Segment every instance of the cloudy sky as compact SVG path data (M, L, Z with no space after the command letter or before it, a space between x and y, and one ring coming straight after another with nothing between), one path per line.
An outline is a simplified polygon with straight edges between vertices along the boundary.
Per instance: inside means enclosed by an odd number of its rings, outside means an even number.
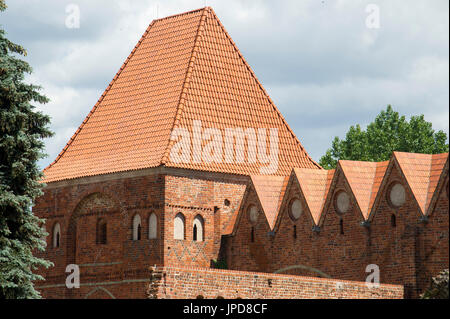
M286 119L312 157L317 161L329 147L334 136L344 137L350 125L358 124L367 125L388 103L405 116L424 114L427 121L432 121L434 129L449 132L449 0L385 0L280 0L166 0L162 1L140 0L5 0L9 8L0 17L0 23L11 40L23 45L29 52L27 60L35 70L28 80L41 85L52 102L38 107L52 117L52 126L55 136L45 142L49 157L39 162L42 168L52 162L98 99L152 19L203 7L205 3L212 7ZM70 4L76 4L80 10L80 28L67 28L66 21L69 14L66 10ZM373 15L375 11L366 11L370 3L379 7L379 28L368 28L366 23Z

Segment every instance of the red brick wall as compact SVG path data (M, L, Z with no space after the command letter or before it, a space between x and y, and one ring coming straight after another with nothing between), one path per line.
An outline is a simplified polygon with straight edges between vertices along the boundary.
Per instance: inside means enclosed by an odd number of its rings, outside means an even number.
M349 298L357 298L362 299L367 298L398 299L403 298L403 286L381 285L377 288L368 288L365 283L308 277L250 272L197 268L162 267L155 270L160 274L154 288L157 299L194 299L200 296L207 298L213 298L222 297L228 299L242 298L247 299L278 299Z
M407 203L400 209L391 209L386 198L387 187L383 187L369 227L361 226L363 219L354 202L351 210L343 215L344 234L339 233L339 214L335 213L333 203L327 206L318 233L312 230L313 222L304 204L305 211L296 222L289 217L289 199L296 197L305 203L296 179L288 189L275 231L271 232L253 187L246 188L248 178L240 176L213 175L200 172L185 172L181 170L177 173L153 173L146 176L133 176L102 179L95 177L84 182L76 181L49 185L33 210L40 217L47 218L48 249L40 255L55 263L55 267L41 271L47 281L36 284L47 298L92 296L102 294L137 298L144 298L145 282L150 279L149 266L178 266L209 267L212 260L218 259L221 252L230 269L245 271L272 272L291 265L301 265L314 268L341 280L364 281L367 275L365 269L368 264L376 264L380 267L381 283L406 284L405 297L416 297L428 284L430 276L448 267L448 199L444 183L435 206L426 223L420 220L421 214L411 194L407 191ZM80 265L82 287L76 291L65 288L65 267L71 263ZM186 240L173 240L173 219L179 211L186 217ZM197 243L192 240L192 223L199 213L204 218L205 240ZM107 245L96 244L96 223L99 218L107 220ZM132 219L135 214L140 214L142 223L142 241L132 241ZM158 216L158 239L148 239L148 218L152 212ZM223 231L231 220L234 209L241 209L234 235L222 237ZM52 248L52 227L56 222L61 223L61 248ZM260 212L257 224L250 223L248 207L252 204L256 205ZM344 190L352 194L342 175L338 177L334 192ZM403 181L400 172L394 167L386 184L396 181ZM317 276L316 272L305 270L292 270L289 274ZM395 229L390 226L392 213L397 216ZM254 242L250 240L253 226ZM298 231L294 239L294 225Z
M420 241L421 242L420 232L421 234L424 224L420 222L422 215L415 201L412 193L408 190L408 186L402 177L396 165L394 165L390 174L379 194L380 201L374 208L374 212L370 227L371 240L370 251L370 263L378 265L380 269L380 280L382 283L405 284L405 297L417 297L416 270L418 261L417 258L421 251ZM389 187L393 182L399 182L406 188L406 202L401 208L394 208L388 203ZM394 213L396 217L396 227L391 227L391 217Z
M270 271L271 265L275 259L272 256L271 238L269 234L270 228L256 194L252 187L245 195L237 221L237 227L234 235L228 238L226 243L227 247L227 264L229 269L266 272ZM250 221L249 209L252 205L256 206L258 210L258 218L255 224ZM252 235L253 228L253 242L251 241Z
M47 220L46 227L48 234L46 251L38 254L54 263L54 267L39 270L47 281L37 283L37 286L51 286L42 290L43 296L48 298L75 297L81 297L80 292L75 289L68 290L64 285L66 276L65 269L68 264L76 264L80 266L81 284L90 283L94 285L82 289L83 293L90 287L102 286L95 283L113 282L128 280L140 280L148 278L148 265L162 265L164 261L162 239L163 230L161 221L164 210L164 179L159 175L151 175L143 177L136 177L129 179L122 179L63 185L59 187L47 187L44 191L44 195L38 199L36 205L33 210L35 214ZM103 245L96 242L96 225L99 217L107 221L107 243ZM133 215L140 214L142 225L142 241L132 241L132 223ZM158 218L158 239L148 239L148 219L151 213L155 213ZM52 248L52 227L57 221L61 226L60 248ZM137 295L129 295L143 297L142 291ZM126 296L126 290L121 294Z
M301 194L299 185L297 179L293 177L292 182L285 195L287 200L281 208L278 225L273 240L273 251L274 259L271 270L276 271L292 265L301 265L307 267L317 267L319 254L316 253L320 249L319 244L319 234L312 231L314 224L313 219L304 199ZM290 215L290 206L293 199L300 199L304 211L297 220L293 220ZM296 269L285 272L290 274L312 276L317 276L317 273L309 271L305 269ZM296 239L294 236L294 225L296 230Z
M320 224L319 243L319 249L316 253L320 254L318 268L334 278L346 279L351 280L364 281L367 275L365 271L367 264L368 246L368 235L367 228L362 225L364 219L352 194L350 187L345 179L343 174L338 171L338 176L334 190L329 197L330 201L322 215L322 220ZM346 192L350 196L351 205L350 210L342 214L338 213L335 207L335 196L342 191ZM340 222L341 218L343 225L343 235L340 231Z
M420 238L422 245L421 247L420 262L417 268L417 284L419 292L428 287L430 283L430 278L435 276L441 271L446 268L448 269L449 261L449 208L448 187L449 179L448 175L445 181L439 190L438 199L433 209L427 218L427 222L423 223L423 227Z
M234 209L239 205L246 186L247 177L219 176L212 178L201 172L191 172L196 178L186 177L181 174L169 175L152 173L145 176L136 176L111 178L95 177L82 181L70 181L51 185L44 190L44 195L38 199L33 210L36 215L46 219L46 228L49 233L46 252L37 254L53 262L56 266L38 271L45 277L47 281L37 283L38 287L48 287L42 289L43 296L51 298L80 298L89 293L88 288L114 286L114 295L143 298L145 290L141 284L139 292L127 294L129 280L145 280L149 278L148 267L153 265L178 264L209 267L212 259L218 259L222 230L228 222ZM80 264L81 289L65 289L66 268L68 264ZM173 218L177 212L182 212L186 219L186 241L173 240ZM205 241L195 243L192 238L192 224L196 215L201 215L205 222ZM96 227L99 217L107 221L107 245L96 243ZM141 216L142 240L132 241L132 220L137 213ZM157 239L148 239L149 217L154 212L157 217ZM61 226L60 248L52 248L52 228L57 221ZM224 205L225 198L230 201L229 206Z

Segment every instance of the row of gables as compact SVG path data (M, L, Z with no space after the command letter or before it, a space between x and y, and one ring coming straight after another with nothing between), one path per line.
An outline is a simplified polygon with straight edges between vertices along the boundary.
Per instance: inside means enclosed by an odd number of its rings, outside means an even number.
M230 234L235 232L238 227L240 218L255 205L259 206L259 211L264 217L272 232L276 232L282 218L282 211L287 210L290 217L294 219L301 214L307 214L310 218L313 229L320 229L328 213L334 211L343 214L352 208L359 212L361 222L369 224L381 207L382 196L386 196L387 201L393 210L398 210L407 202L413 201L423 219L429 218L433 211L439 195L443 191L448 192L448 153L432 155L394 152L390 160L383 162L368 162L340 160L335 170L323 170L299 168L294 168L290 176L286 177L276 176L251 176L251 182L247 189L240 207L235 216L236 223L228 229ZM251 192L256 194L257 201L249 200Z

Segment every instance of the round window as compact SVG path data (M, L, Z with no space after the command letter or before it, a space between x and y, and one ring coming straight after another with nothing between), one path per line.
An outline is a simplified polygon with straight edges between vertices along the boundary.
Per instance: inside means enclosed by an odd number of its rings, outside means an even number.
M399 183L395 183L391 188L389 194L389 200L392 206L396 207L400 207L401 206L405 203L406 199L406 194L405 189L403 185Z
M303 212L303 208L300 200L298 199L296 199L292 201L291 206L291 218L295 220L299 219Z
M346 192L342 191L343 192L339 192L336 197L336 210L340 213L346 213L350 208L350 200L349 196Z
M258 211L256 206L252 205L249 209L249 216L250 220L252 223L256 223L258 219Z

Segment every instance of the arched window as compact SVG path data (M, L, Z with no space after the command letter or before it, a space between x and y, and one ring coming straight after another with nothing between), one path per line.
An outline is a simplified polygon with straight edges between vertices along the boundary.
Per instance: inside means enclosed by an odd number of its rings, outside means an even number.
M153 239L157 238L157 219L156 214L152 213L149 218L149 239Z
M197 215L194 220L193 225L193 241L203 241L204 239L204 221L202 217L203 216Z
M185 219L183 215L184 214L179 213L175 216L174 223L174 239L180 240L184 240L185 238Z
M60 246L60 239L61 235L60 224L58 223L56 223L53 228L53 247L55 248L59 248Z
M97 244L107 244L107 224L105 220L103 219L99 219L97 223L96 236L96 240Z
M132 238L134 241L139 240L141 240L141 219L139 214L136 214L133 219L133 234Z

